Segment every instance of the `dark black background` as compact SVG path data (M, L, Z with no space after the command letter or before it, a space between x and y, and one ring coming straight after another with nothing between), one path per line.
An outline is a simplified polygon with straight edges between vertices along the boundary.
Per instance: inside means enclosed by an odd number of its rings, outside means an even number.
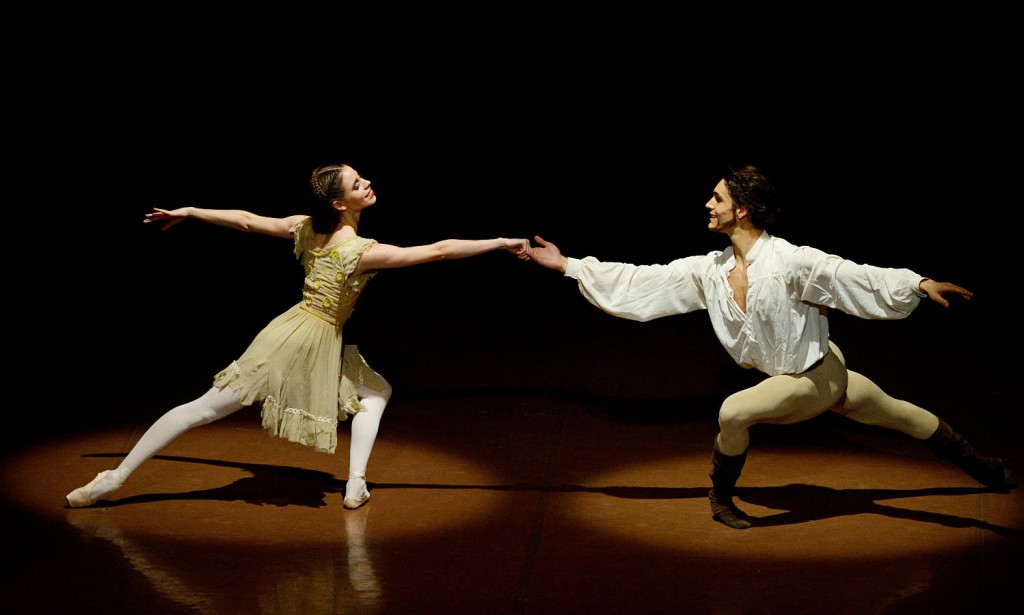
M550 29L491 38L483 32L457 41L440 37L397 51L391 38L366 51L338 31L336 47L309 53L269 39L238 45L212 28L204 37L155 37L143 27L121 38L81 37L53 62L20 65L10 122L19 199L10 233L16 236L8 303L30 313L26 329L15 321L26 379L56 390L64 400L55 410L68 425L159 414L170 401L196 397L270 319L300 299L301 275L288 242L188 221L165 234L141 220L154 207L241 208L271 216L304 213L312 167L344 161L373 181L379 202L364 214L359 233L383 242L407 246L450 238L541 235L574 256L653 264L726 247L726 237L707 232L705 204L726 163L755 161L775 178L785 210L776 234L859 262L902 268L967 287L977 296L948 310L926 303L905 322L869 322L834 313L832 334L855 366L898 395L927 402L978 392L991 411L1007 408L1010 352L1019 339L1012 315L1019 159L1020 103L1005 42L972 25L959 32L951 15L945 31L909 45L898 25L832 40L829 33L761 39L741 50L713 24L623 38L595 33L579 44ZM571 282L503 252L380 273L362 297L345 334L400 391L491 389L572 391L587 394L669 399L730 391L733 367L702 312L642 324L612 318L586 303ZM934 373L934 390L900 389L908 374Z

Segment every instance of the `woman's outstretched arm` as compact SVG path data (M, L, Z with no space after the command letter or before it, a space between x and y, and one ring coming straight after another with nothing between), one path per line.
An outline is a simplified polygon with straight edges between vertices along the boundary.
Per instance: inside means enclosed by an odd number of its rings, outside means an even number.
M432 244L408 247L403 247L387 244L375 244L364 253L355 272L357 275L367 271L380 269L399 268L430 262L465 258L504 248L523 259L529 248L529 241L524 239L492 238L494 239L474 240L447 239Z
M295 215L282 218L277 218L262 216L243 210L208 209L188 206L172 210L166 210L158 208L145 216L144 223L164 222L161 230L165 231L186 219L191 218L242 231L263 234L277 237L288 238L292 236L290 229L300 221L309 216L303 215Z

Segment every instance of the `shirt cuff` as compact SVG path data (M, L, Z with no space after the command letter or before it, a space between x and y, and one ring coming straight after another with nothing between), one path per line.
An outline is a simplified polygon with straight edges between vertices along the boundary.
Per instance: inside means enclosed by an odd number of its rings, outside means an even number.
M581 260L567 256L567 263L564 275L565 277L569 277L577 280L579 277L581 266Z
M916 281L913 287L913 293L919 297L928 297L927 293L921 290L920 286L921 282L928 278L924 276L920 276Z

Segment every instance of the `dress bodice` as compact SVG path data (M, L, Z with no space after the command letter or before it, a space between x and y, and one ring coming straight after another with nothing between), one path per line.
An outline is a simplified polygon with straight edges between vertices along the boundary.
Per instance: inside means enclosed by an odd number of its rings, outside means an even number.
M301 260L305 273L302 304L304 310L333 324L340 326L345 323L353 311L355 304L367 281L374 276L374 272L367 272L357 276L353 274L364 251L374 244L374 240L357 236L321 249L315 247L310 221L306 219L294 226L296 256Z

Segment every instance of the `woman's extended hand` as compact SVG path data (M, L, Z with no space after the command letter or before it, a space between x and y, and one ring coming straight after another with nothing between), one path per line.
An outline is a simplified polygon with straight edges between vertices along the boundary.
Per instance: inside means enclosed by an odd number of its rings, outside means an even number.
M515 254L519 259L527 260L530 248L530 243L528 239L518 238L509 239L503 238L504 244L503 248Z
M144 223L150 223L166 221L160 230L165 231L177 224L183 221L189 217L189 207L185 207L172 210L166 210L154 207L154 211L145 215Z

